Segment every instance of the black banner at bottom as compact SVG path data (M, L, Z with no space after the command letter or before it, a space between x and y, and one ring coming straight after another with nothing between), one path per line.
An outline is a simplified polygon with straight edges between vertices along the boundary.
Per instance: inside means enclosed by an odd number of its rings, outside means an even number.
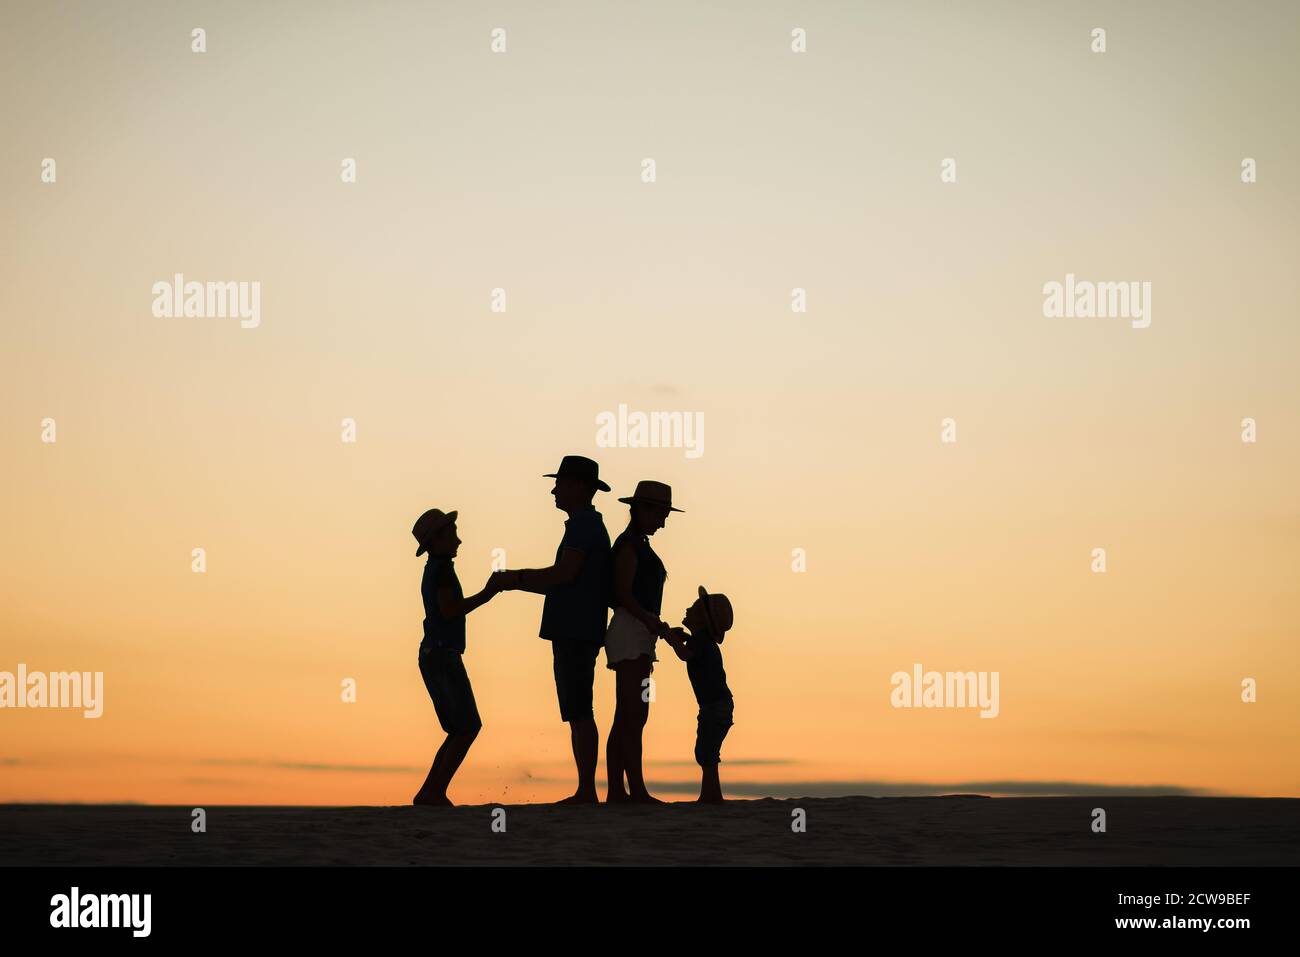
M1297 872L1292 868L604 868L67 868L0 869L5 939L76 935L79 945L153 941L282 941L333 943L402 934L468 936L499 945L503 938L588 937L593 948L621 929L671 945L672 927L736 941L785 933L921 934L926 938L987 942L1102 936L1153 942L1209 940L1226 945L1283 931Z

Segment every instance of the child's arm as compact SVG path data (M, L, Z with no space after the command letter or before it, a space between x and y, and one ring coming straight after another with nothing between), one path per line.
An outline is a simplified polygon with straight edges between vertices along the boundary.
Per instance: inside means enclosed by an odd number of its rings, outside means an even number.
M458 597L451 586L438 587L437 594L439 612L443 618L448 620L467 615L489 601L499 590L496 578L492 576L480 592L467 598Z
M684 661L689 661L692 656L692 651L685 641L690 635L682 629L674 628L669 630L664 636L665 641L671 646L678 657Z

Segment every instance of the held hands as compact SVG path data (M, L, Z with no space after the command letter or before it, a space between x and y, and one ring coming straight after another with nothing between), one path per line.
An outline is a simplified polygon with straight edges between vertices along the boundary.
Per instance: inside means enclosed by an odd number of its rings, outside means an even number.
M491 574L484 588L490 595L495 595L503 591L508 591L518 586L518 571L500 570Z
M684 661L689 661L691 656L688 650L685 642L688 637L687 633L681 628L670 628L664 638L673 649L678 658Z
M665 638L670 627L656 615L649 612L645 612L637 616L645 628L653 635L657 638Z
M503 570L492 573L486 587L493 594L519 588L520 571L516 570Z

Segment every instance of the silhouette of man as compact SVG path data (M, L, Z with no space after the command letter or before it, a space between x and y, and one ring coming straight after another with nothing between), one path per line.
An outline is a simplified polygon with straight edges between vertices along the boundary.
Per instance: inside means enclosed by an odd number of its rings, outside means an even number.
M593 689L596 658L603 644L607 621L605 570L611 543L601 515L593 505L595 491L610 491L610 487L599 479L597 462L579 455L564 456L557 472L543 476L556 479L551 491L557 508L569 515L553 566L502 571L500 587L545 595L539 636L552 644L553 668L561 719L570 725L572 749L578 776L577 791L559 803L597 803L595 780L599 743L593 708Z

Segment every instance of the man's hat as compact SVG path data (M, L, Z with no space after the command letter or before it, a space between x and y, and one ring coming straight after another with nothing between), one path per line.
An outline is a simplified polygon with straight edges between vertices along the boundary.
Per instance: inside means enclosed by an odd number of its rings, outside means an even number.
M715 637L721 638L734 624L733 610L729 599L723 594L709 594L703 586L699 586L698 591L699 598L704 600L704 609L711 628Z
M416 539L419 547L416 553L416 558L425 553L428 544L436 533L445 526L455 522L458 512L454 510L448 513L444 513L438 509L429 509L417 519L412 529L412 534Z
M599 479L598 472L598 463L586 457L575 455L565 455L562 460L557 472L544 475L543 477L555 478L578 479L593 485L597 489L607 492L611 490L610 486Z
M666 507L673 512L683 512L683 510L672 506L672 495L670 486L661 482L650 480L641 480L637 484L635 492L632 496L618 499L618 501L626 504L639 503Z

